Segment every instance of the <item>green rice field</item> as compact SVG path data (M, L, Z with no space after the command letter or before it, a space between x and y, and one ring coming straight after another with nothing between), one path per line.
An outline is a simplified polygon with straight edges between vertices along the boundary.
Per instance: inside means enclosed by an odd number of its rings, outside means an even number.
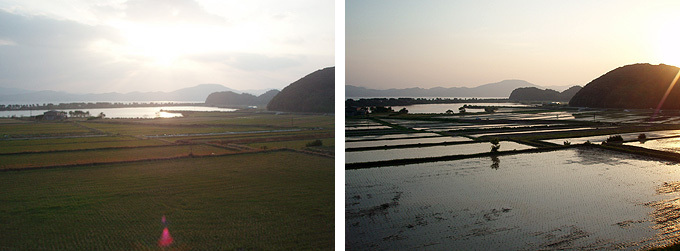
M78 119L55 122L34 121L27 119L2 119L0 126L0 250L157 250L164 227L161 218L166 217L168 230L174 242L166 250L330 250L334 245L334 163L332 150L333 117L322 115L281 115L252 112L204 113L186 113L182 118L158 119L104 119L93 121ZM318 138L323 139L323 147L305 148L305 144ZM251 145L259 142L271 147L256 148Z
M174 240L172 248L183 250L228 250L239 249L252 250L275 249L297 250L304 249L328 249L333 246L333 159L286 152L252 154L136 163L33 170L0 173L0 233L0 250L124 250L155 249L163 227L160 219L164 214L169 222L168 228Z

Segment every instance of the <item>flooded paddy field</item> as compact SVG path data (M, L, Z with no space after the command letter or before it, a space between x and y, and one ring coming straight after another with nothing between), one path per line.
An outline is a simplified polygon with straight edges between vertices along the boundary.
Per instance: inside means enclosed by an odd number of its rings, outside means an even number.
M345 163L353 163L400 159L421 158L442 156L455 155L464 155L488 152L490 151L491 144L487 142L482 142L478 143L469 143L453 145L433 146L428 147L408 148L381 150L373 150L353 152L345 152ZM534 147L509 141L500 141L501 148L499 149L502 151L521 150L533 148Z
M392 127L381 125L370 125L368 126L347 126L346 125L345 130L366 130L383 129L389 129Z
M680 223L680 169L677 164L589 147L581 147L539 153L508 155L398 166L345 171L346 179L346 248L350 250L473 249L485 250L564 249L644 249L675 243L680 237L675 226ZM410 151L425 152L419 148ZM501 142L502 149L507 142Z
M571 131L582 130L595 129L592 127L578 127L576 128L572 128L550 129L538 130L524 131L520 131L502 132L490 133L472 134L468 136L472 137L477 138L485 136L491 136L498 135L496 136L504 135L525 134L541 133L550 132L562 132Z
M661 130L659 131L648 131L631 133L617 134L615 135L621 135L624 141L628 141L637 140L639 134L645 134L647 139L659 138L680 136L680 130ZM598 144L604 141L608 138L614 135L599 135L597 136L580 137L570 138L565 138L542 140L542 141L556 144L561 145L566 139L573 144L581 144L587 141Z
M425 138L415 138L397 139L366 141L349 142L345 143L345 147L348 148L373 147L380 146L386 146L403 145L425 143L434 143L455 142L459 142L472 141L471 139L464 137L427 137Z
M428 137L435 136L440 136L439 134L433 133L401 133L399 134L374 135L358 136L348 136L345 138L346 142L358 141L373 140L397 139L408 138Z
M466 105L483 106L506 107L528 107L531 105L527 105L518 103L453 103L451 104L421 104L406 106L394 106L391 108L395 111L398 111L403 108L405 108L411 113L418 114L441 113L445 113L447 110L451 110L455 112L458 112L460 108ZM483 109L471 109L465 109L471 112L480 112L485 110Z
M636 141L624 143L625 145L629 145L639 147L656 150L663 151L671 152L680 153L680 138L676 137L677 138L668 138L652 140L640 141Z
M453 131L473 129L515 129L542 126L563 126L567 124L555 123L500 123L492 121L483 121L475 119L469 119L465 120L461 119L455 122L449 121L439 121L417 120L384 119L384 121L407 128L415 130L428 131L434 132ZM446 119L446 117L437 117L437 119Z

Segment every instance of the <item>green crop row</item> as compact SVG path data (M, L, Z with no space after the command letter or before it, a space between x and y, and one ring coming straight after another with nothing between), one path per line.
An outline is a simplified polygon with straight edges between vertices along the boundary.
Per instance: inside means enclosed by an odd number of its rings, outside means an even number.
M33 135L44 135L67 134L81 134L90 133L90 130L78 126L73 123L39 123L34 123L10 124L0 124L0 136L4 137L9 136L19 136L24 135L28 136Z
M311 142L315 140L311 139L307 139L305 140L278 141L273 142L253 143L247 145L254 148L286 148L301 149L306 147ZM321 140L323 146L334 146L335 140L334 138L327 138Z
M21 154L5 155L0 155L0 169L16 169L36 167L69 165L95 163L122 162L149 159L168 158L192 155L200 155L223 154L233 152L225 149L204 145L179 145L175 146L144 147L132 148L106 149L85 150L61 152L52 152Z

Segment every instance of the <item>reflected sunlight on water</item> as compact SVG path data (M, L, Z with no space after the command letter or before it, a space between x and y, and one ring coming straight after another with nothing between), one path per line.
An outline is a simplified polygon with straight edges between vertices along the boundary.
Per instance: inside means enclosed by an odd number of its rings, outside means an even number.
M614 249L623 248L644 249L679 241L677 227L680 223L680 171L675 163L667 163L609 151L588 148L482 158L346 171L346 248L353 250L396 249L501 249L507 250L526 249Z

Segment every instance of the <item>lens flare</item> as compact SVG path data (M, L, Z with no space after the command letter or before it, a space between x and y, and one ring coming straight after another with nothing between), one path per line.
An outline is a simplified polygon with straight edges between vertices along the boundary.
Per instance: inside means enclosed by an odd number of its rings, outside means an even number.
M165 247L169 246L173 243L173 239L169 232L168 228L167 227L167 223L165 215L163 215L161 219L162 224L163 222L164 227L163 231L158 243L160 247Z
M650 119L652 121L655 119L661 109L662 106L670 93L674 86L677 82L680 76L680 69L678 72L671 83L670 84L664 95L660 101L654 112L654 113Z
M170 234L168 229L167 227L163 230L161 238L159 240L159 246L161 247L165 247L169 246L173 243L173 239Z

